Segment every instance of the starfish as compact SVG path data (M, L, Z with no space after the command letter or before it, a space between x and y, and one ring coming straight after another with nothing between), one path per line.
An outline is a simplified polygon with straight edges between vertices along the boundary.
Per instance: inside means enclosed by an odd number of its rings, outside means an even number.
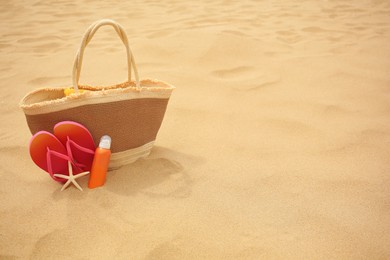
M61 190L62 191L67 187L68 187L70 183L73 183L80 191L84 191L76 181L77 178L84 176L90 173L88 172L90 171L83 172L76 175L73 175L73 171L72 166L70 161L68 161L68 166L69 176L61 174L54 174L55 177L66 179L68 180L63 186Z

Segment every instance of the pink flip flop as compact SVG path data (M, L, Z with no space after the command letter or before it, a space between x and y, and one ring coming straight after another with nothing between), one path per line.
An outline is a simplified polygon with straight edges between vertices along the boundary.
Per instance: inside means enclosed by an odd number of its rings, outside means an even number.
M55 177L54 174L61 174L68 175L68 164L69 156L67 155L67 151L62 143L52 134L48 132L44 131L37 132L31 139L29 146L30 155L35 164L45 171L56 181L63 183L66 180Z
M66 147L67 153L73 164L76 167L75 172L76 174L85 171L90 171L92 164L96 147L92 136L88 129L82 125L78 123L71 121L62 121L64 122L57 123L54 127L54 134L62 144Z

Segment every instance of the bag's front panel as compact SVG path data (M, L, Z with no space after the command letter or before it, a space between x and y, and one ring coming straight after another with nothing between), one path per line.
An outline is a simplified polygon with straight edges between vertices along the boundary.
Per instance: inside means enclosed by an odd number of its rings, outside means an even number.
M69 120L81 123L88 128L93 136L96 144L98 143L101 137L106 134L110 135L113 141L112 150L113 153L124 151L138 147L155 140L163 119L167 105L169 99L154 99L149 98L145 99L138 99L124 100L115 102L87 105L49 113L33 115L25 115L32 135L39 131L44 130L52 132L53 126L59 122Z

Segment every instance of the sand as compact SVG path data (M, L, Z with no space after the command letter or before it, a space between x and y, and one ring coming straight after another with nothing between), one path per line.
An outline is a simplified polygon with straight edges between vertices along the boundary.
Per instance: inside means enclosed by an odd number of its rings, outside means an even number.
M330 1L248 1L32 1L2 1L0 8L0 122L0 258L64 259L69 258L124 259L390 259L390 3L384 0ZM172 96L152 154L147 158L109 173L106 184L102 189L88 190L86 178L79 181L85 192L71 187L64 191L30 160L27 147L31 136L18 102L26 93L37 88L70 85L73 60L85 29L99 18L113 18L125 27L142 78L157 78L171 83L177 87ZM87 48L80 83L107 85L126 80L125 49L109 27L100 30Z

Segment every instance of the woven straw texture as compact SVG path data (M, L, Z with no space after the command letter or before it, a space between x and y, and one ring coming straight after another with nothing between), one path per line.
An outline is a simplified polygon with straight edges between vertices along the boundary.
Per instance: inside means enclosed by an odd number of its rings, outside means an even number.
M100 137L106 134L110 135L113 139L112 152L120 152L138 147L149 142L154 141L163 119L167 105L169 99L134 99L128 100L77 107L55 112L35 115L26 115L26 119L31 132L33 134L41 130L52 131L54 125L61 121L69 120L82 123L91 133L94 138L95 143L99 142Z

